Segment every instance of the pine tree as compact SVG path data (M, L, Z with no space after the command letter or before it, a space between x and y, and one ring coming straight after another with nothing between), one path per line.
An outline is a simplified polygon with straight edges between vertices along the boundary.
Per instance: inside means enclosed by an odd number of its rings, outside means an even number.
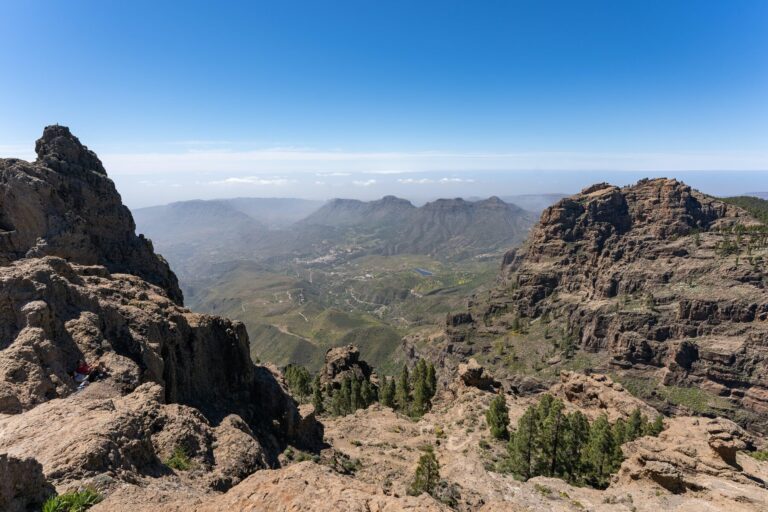
M324 404L319 375L315 379L313 387L312 403L313 403L315 414L320 415L325 412Z
M437 384L436 371L434 365L430 362L427 368L427 376L428 394L430 402L435 395L437 390Z
M419 416L423 414L427 411L429 403L429 396L426 372L426 368L421 359L416 367L413 376L413 395L412 414Z
M340 388L339 390L332 391L331 400L331 414L335 416L340 416L345 414L345 410L343 402L342 392Z
M530 406L518 422L516 432L512 435L508 446L508 450L510 457L510 464L513 472L523 480L527 480L533 476L534 463L536 454L536 442L538 427L538 419L537 410L534 406Z
M395 398L395 402L397 409L404 413L407 413L409 409L410 389L409 380L409 374L407 366L404 364L396 389Z
M340 398L340 404L342 412L341 414L345 415L351 413L351 403L352 387L351 378L347 377L343 381L339 392Z
M643 430L644 424L647 420L643 417L638 406L632 412L628 420L626 432L626 439L629 441L636 439L643 435Z
M544 394L539 401L537 405L537 414L538 418L543 421L549 414L551 406L555 402L555 398L549 394Z
M425 493L433 494L440 480L439 469L439 465L431 445L420 458L415 473L414 478L408 490L408 494L416 496Z
M509 422L508 409L506 405L506 399L500 392L491 402L488 410L486 413L486 420L492 436L497 439L509 439L509 434L508 428Z
M310 395L311 391L310 382L311 384L311 377L307 369L299 365L295 365L291 364L286 367L284 374L286 383L292 394L301 401L305 398Z
M541 469L536 472L548 476L555 476L561 472L563 468L563 444L564 430L567 429L567 423L563 414L564 405L561 400L553 400L549 407L548 413L546 417L540 417L541 427L537 441L540 453L540 461Z
M371 383L367 379L362 382L360 393L361 399L362 407L366 408L374 402L373 391Z
M576 411L568 415L568 428L565 433L563 450L565 465L565 472L568 477L568 481L574 483L578 483L578 479L582 473L582 452L589 439L590 428L589 423L585 415L579 411Z
M383 405L389 407L394 407L395 387L395 382L394 378L385 378L382 387L380 400Z
M361 394L361 381L354 377L351 381L350 406L350 412L354 412L358 409L363 407L362 399Z
M596 487L603 488L607 485L609 477L613 469L615 449L615 444L609 423L606 415L602 413L593 423L590 428L590 434L588 442L584 452L585 461L589 466L588 477L591 484Z
M623 452L620 446L629 440L628 435L628 426L622 418L618 418L612 427L612 435L614 439L613 466L617 468L619 467L624 458Z

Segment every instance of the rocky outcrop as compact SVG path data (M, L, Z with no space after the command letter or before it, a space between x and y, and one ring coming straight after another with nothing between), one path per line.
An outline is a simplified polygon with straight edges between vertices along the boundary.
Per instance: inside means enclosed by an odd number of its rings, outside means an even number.
M340 387L343 380L349 377L355 380L371 380L375 383L376 379L372 369L366 362L360 359L360 353L358 348L352 345L333 348L328 350L325 357L325 363L320 372L320 381L324 386L331 385L335 387Z
M643 437L622 447L627 458L622 465L613 485L624 485L641 480L650 481L677 495L689 491L698 491L709 487L708 482L711 478L718 478L746 484L757 484L765 488L768 483L763 480L764 475L751 474L737 463L737 453L754 449L754 439L749 434L732 422L721 418L713 419L682 417L667 420L666 429L657 437Z
M248 337L242 324L215 317L190 313L165 297L163 291L134 276L109 273L105 268L74 265L59 258L46 257L21 260L0 268L0 304L4 305L2 324L8 340L0 353L0 390L2 413L17 413L54 398L69 396L77 387L70 375L79 359L105 362L111 373L111 382L125 393L148 381L161 384L164 401L182 403L198 409L216 423L229 414L236 413L256 428L271 433L273 419L282 424L275 441L289 437L299 423L298 409L270 372L250 363Z
M569 403L586 412L592 419L601 414L606 414L610 422L615 422L618 418L627 419L636 408L650 420L657 416L658 412L641 400L628 393L621 384L615 382L606 375L598 374L587 375L563 370L560 375L560 382L551 387L549 391L553 396L562 399L565 403Z
M53 486L46 481L40 463L32 458L17 458L4 454L0 454L0 498L0 510L8 512L24 512L32 510L40 510L45 500L54 493Z
M109 489L109 481L140 482L145 478L170 475L164 461L181 447L204 475L197 479L197 488L226 489L258 469L277 465L277 455L287 443L316 446L322 433L312 415L303 418L279 380L268 368L256 366L250 361L248 336L242 324L218 317L193 313L183 308L175 277L147 240L133 234L133 221L98 159L62 126L48 127L37 144L38 159L34 164L11 159L0 161L0 214L4 230L0 235L0 454L37 459L43 475L60 490L90 481ZM106 365L109 374L79 390L71 375L79 360Z
M105 266L111 273L128 273L139 277L162 288L170 299L181 305L182 297L177 280L164 259L154 253L151 242L135 233L135 225L129 210L122 205L120 197L98 157L71 134L68 128L56 125L46 127L42 136L36 143L37 161L31 163L16 159L0 159L0 265L21 259L57 256L76 264Z
M470 299L471 325L446 326L446 338L454 344L471 339L475 352L514 329L532 345L521 350L533 352L547 341L562 351L567 344L579 348L598 368L650 382L648 392L658 406L673 410L665 393L655 393L653 386L695 387L719 407L718 412L738 419L744 425L768 431L768 324L768 295L762 279L767 253L763 234L748 231L760 225L746 211L696 191L673 179L652 179L622 188L606 184L597 184L545 210L524 246L507 254L504 259L498 286L487 295ZM568 358L543 353L535 365L556 365ZM673 403L683 415L694 411ZM532 328L532 334L523 333L515 325Z
M468 362L459 364L458 369L458 376L459 380L463 385L485 390L491 390L498 389L500 385L485 368L478 363L474 358L470 358Z

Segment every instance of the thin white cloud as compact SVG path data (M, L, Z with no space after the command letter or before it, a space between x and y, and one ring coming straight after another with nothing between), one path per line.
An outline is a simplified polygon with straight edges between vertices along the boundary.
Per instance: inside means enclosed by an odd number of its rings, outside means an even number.
M431 179L427 178L422 178L418 179L412 178L401 178L397 180L397 181L402 184L426 184L435 183L435 181Z
M378 181L374 179L370 179L368 180L354 180L352 183L356 186L369 187L375 185Z
M422 152L356 152L308 150L292 148L273 148L253 151L226 151L206 150L166 153L105 153L102 157L108 172L118 174L150 174L157 171L170 172L262 173L311 172L320 174L343 173L392 174L434 172L464 172L470 170L497 171L536 170L583 171L651 171L764 170L768 169L768 151L756 152L704 152L656 153L650 152L616 153L594 152L523 152L475 153L426 151ZM407 171L396 171L392 169L410 169Z
M296 183L296 180L290 180L286 178L266 178L254 176L247 176L245 177L232 177L221 180L208 182L213 185L234 185L238 184L247 185L270 186L284 186L292 183Z
M443 184L474 183L475 181L474 179L468 178L445 177L438 180L427 178L399 178L397 181L402 184L432 184L436 183Z
M439 180L439 182L443 184L456 183L474 183L475 181L474 179L466 178L447 178L447 177Z
M328 172L324 173L316 173L315 175L319 177L342 177L351 176L351 173L347 172Z

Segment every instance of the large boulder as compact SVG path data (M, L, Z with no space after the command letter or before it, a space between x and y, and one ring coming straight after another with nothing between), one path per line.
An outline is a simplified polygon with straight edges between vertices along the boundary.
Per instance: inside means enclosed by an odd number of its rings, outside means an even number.
M330 385L335 387L339 387L344 379L349 377L358 380L370 380L374 374L372 369L365 361L360 359L360 353L358 348L353 345L347 345L341 347L331 348L326 353L324 365L320 372L320 382L325 386Z

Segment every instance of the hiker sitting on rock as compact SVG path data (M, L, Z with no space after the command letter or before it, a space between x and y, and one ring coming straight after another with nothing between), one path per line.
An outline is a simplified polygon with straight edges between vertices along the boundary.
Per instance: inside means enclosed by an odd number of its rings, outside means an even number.
M79 360L73 375L74 381L79 384L78 389L82 389L90 383L95 381L105 379L108 375L108 370L103 362L99 362L96 367L92 367L83 360Z
M82 386L84 382L88 381L89 374L93 371L91 367L85 362L87 361L80 359L82 360L78 360L77 366L75 370L73 375L74 381Z

